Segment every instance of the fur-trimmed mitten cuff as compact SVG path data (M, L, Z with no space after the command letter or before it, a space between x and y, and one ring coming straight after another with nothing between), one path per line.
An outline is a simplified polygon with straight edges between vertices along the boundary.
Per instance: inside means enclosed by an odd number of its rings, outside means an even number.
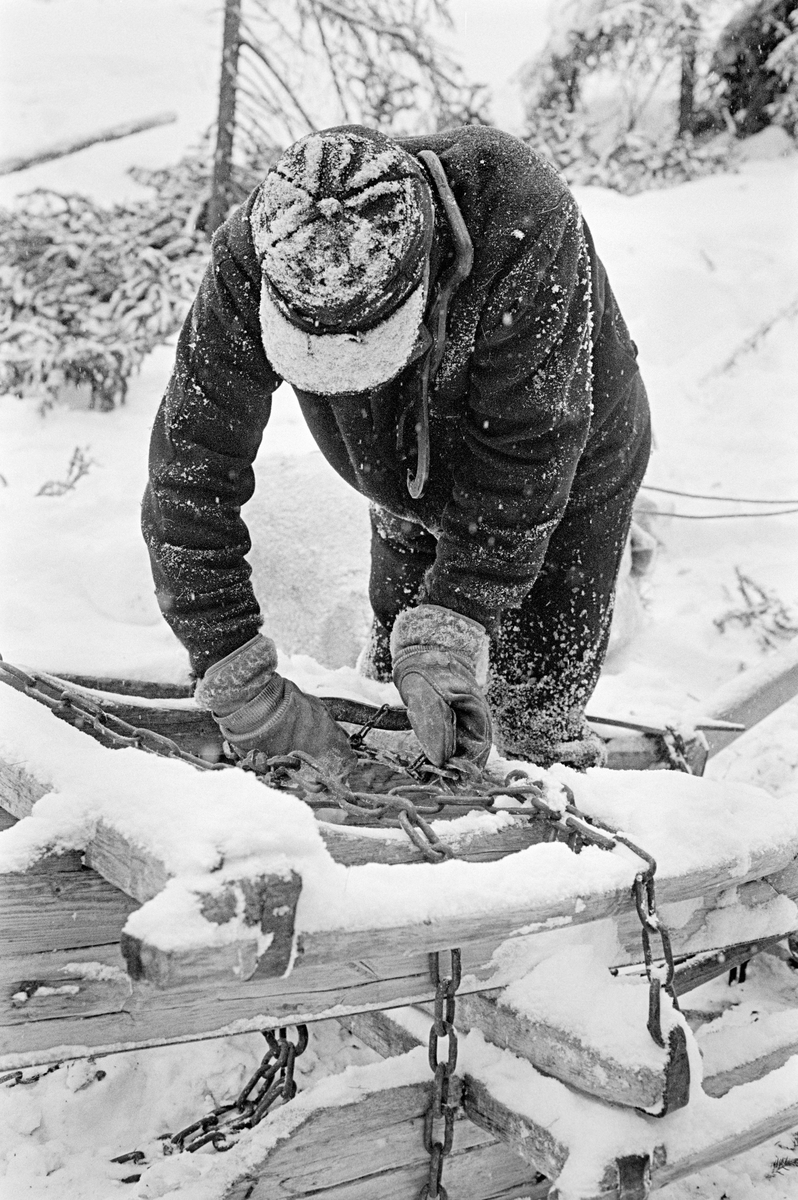
M240 708L259 695L275 673L277 665L277 650L274 642L258 633L247 642L209 667L195 690L195 699L202 708L210 710L216 716L225 716Z
M456 656L471 673L480 687L484 688L487 681L490 641L484 626L474 620L445 607L431 604L426 604L402 611L395 621L390 641L394 672L406 655L424 649L447 652Z

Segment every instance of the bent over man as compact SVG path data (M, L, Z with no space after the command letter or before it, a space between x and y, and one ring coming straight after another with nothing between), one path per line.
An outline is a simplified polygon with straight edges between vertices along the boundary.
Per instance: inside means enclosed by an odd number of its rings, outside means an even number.
M295 749L347 759L348 741L320 704L279 675L274 642L258 633L262 621L245 559L251 543L239 510L254 492L253 464L280 380L292 383L307 425L332 467L371 502L372 541L370 593L374 625L360 667L373 678L395 680L421 745L439 766L457 753L484 764L493 738L505 756L584 767L602 762L602 746L583 718L606 652L616 577L650 446L648 406L634 347L576 202L555 170L515 137L477 125L426 137L393 139L354 125L310 135L289 148L261 184L214 236L212 259L180 336L174 372L154 426L143 521L159 602L200 680L196 693L234 746L276 754Z

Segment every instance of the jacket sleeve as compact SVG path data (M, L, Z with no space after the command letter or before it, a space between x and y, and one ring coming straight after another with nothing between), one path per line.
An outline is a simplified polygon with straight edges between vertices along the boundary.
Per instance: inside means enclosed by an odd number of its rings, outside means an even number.
M142 527L150 555L157 597L165 618L188 651L196 674L252 637L261 625L260 610L250 582L251 569L245 559L251 543L239 510L254 492L253 464L270 411L272 393L280 380L266 359L261 339L259 316L260 276L249 228L249 203L232 216L214 237L211 260L179 338L174 370L154 425L150 447L149 482L143 501Z
M523 227L504 227L503 237L515 239L517 249L494 281L477 328L469 386L469 404L463 420L463 454L455 469L453 494L444 511L435 564L428 573L424 593L428 600L470 615L494 631L503 610L517 607L534 584L550 537L564 513L574 475L589 432L592 408L590 259L580 213L573 198L566 192L534 239Z

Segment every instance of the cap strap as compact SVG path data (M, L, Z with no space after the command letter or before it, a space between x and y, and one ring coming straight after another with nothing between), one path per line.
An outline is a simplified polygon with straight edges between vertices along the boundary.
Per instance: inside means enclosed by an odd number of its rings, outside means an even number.
M428 170L447 217L454 240L455 254L453 262L437 285L427 325L431 336L431 343L421 368L419 400L416 409L417 458L415 474L407 472L407 488L412 499L420 499L428 480L430 457L429 408L429 381L435 378L445 351L446 324L450 302L460 284L470 274L473 264L473 243L438 156L432 150L421 150L418 155Z

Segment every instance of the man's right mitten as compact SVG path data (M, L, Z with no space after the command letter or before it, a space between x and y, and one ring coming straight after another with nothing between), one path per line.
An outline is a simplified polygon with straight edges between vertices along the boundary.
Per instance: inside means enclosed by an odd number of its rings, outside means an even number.
M410 723L429 760L440 767L457 754L483 766L487 760L492 745L492 726L484 690L487 673L489 638L482 624L442 606L425 604L402 612L395 622L391 637L394 681L407 707Z

